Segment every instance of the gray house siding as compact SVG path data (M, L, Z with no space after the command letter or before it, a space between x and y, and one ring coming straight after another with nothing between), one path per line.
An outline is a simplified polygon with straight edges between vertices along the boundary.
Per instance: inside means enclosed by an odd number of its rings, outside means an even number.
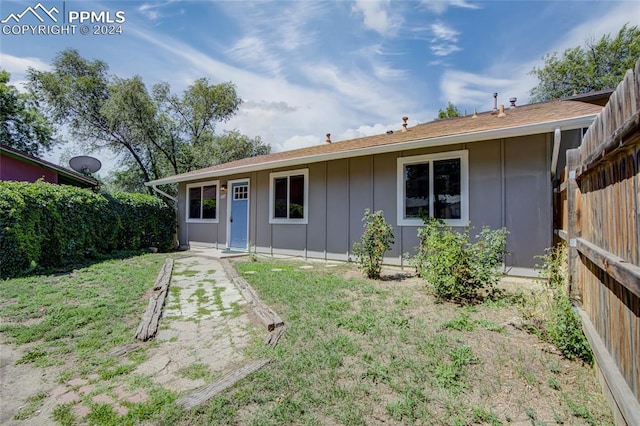
M254 221L255 225L255 230L250 237L251 242L259 251L271 254L271 240L272 230L269 221L269 171L261 171L254 173L255 179L252 183L250 198L253 202L256 212L256 217Z
M385 219L396 228L397 219L396 198L397 183L396 182L397 167L396 163L399 153L390 153L373 156L373 187L373 211L381 210L385 212ZM386 257L385 262L392 264L399 264L401 260L402 248L402 240L396 231L394 243L390 251L386 253ZM363 230L363 224L361 220L363 212L361 212L360 222L357 227L360 234L355 238L358 240Z
M331 260L349 260L352 244L360 238L363 230L362 217L365 209L384 210L387 221L394 227L395 243L384 259L388 264L403 264L402 253L413 253L418 243L416 226L397 226L397 158L450 151L468 150L469 168L469 219L478 229L485 225L495 229L505 226L509 229L507 265L531 268L536 264L535 256L542 254L545 248L551 245L552 229L550 166L552 134L537 135L428 148L326 161L296 166L288 169L309 169L308 224L269 224L269 174L283 169L267 170L219 178L220 185L226 185L228 180L246 178L250 179L249 241L251 250L259 253L303 256ZM227 241L227 197L219 199L219 224L186 223L186 186L183 182L179 187L179 236L181 243L192 242L210 243L219 248L225 248Z
M326 191L327 195L325 208L326 214L326 252L327 259L334 260L348 260L349 221L344 219L349 217L349 159L343 159L325 163L327 172L326 183Z
M365 209L371 209L373 205L373 181L374 171L372 165L372 156L351 158L349 162L349 212L348 216L349 220L349 246L344 248L350 252L349 248L352 247L353 242L360 240L363 230L362 219ZM389 195L395 194L395 191Z
M504 208L503 203L504 189L502 153L503 140L491 140L468 145L469 153L469 187L470 209L470 222L476 227L488 226L495 230L504 226Z
M550 173L550 154L549 139L544 135L510 139L505 146L505 182L506 218L505 225L510 232L507 248L509 254L507 258L507 265L516 265L522 267L534 267L538 262L534 257L544 253L544 249L552 245L552 193Z
M314 258L325 258L328 232L326 232L327 228L327 162L322 163L316 163L309 165L309 179L314 189L309 191L309 217L308 224L306 228L306 242L307 256Z

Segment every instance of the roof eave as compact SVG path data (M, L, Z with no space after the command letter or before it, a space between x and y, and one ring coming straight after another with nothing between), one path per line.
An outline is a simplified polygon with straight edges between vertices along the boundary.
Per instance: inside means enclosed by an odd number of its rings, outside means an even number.
M407 141L343 151L266 162L216 170L207 170L200 173L192 173L188 175L177 175L152 181L146 182L145 186L155 186L218 177L235 174L246 173L268 169L293 166L312 163L367 155L387 153L402 150L409 150L424 147L443 146L464 143L480 142L479 141L514 137L551 132L558 128L562 130L570 130L588 127L598 114L589 114L573 118L483 131Z
M90 187L94 187L98 185L98 181L96 179L81 175L49 162L33 156L26 154L14 149L12 149L6 146L2 146L1 149L5 154L11 157L16 158L53 171L69 180L85 184Z

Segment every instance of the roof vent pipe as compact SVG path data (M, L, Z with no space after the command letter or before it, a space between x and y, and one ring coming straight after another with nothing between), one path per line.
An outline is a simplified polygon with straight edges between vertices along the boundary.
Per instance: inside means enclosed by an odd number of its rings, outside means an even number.
M499 93L495 92L493 94L494 99L494 103L493 110L494 112L497 111L498 107L497 109L497 100L498 94Z
M328 132L326 135L326 141L324 141L328 144L331 144L332 143L330 138L331 136L330 132L329 134Z
M475 107L473 113L472 118L478 118L477 110Z
M509 99L511 106L510 104L510 108L516 108L516 105L517 97L513 97Z
M505 112L504 111L504 106L502 103L500 106L498 117L502 117L506 116Z
M402 132L406 132L408 123L407 125L408 118L407 116L403 116L402 118L403 122L402 127L403 127Z

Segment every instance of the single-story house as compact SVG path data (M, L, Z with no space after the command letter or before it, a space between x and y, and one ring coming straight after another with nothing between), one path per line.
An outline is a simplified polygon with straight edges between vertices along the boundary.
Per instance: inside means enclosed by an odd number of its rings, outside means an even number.
M70 185L85 188L95 188L99 183L94 179L72 170L60 166L23 152L7 146L0 144L0 181L19 181L34 182L40 179L50 183Z
M352 259L352 244L360 239L363 231L362 219L365 209L382 210L387 221L394 227L395 243L384 259L387 264L406 265L405 253L413 253L418 243L417 230L422 223L418 215L425 212L455 227L462 227L470 223L475 227L507 228L509 232L506 265L513 273L530 272L553 239L553 177L564 169L565 150L579 146L583 133L602 109L599 105L578 98L526 105L455 118L438 120L408 128L406 116L402 128L378 135L337 142L327 140L325 144L239 160L148 182L153 188L166 184L178 184L178 234L181 244L202 243L216 247L275 255L290 255L342 261Z

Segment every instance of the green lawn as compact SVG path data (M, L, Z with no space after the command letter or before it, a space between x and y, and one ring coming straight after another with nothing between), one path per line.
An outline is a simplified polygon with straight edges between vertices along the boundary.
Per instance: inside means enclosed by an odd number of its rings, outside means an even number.
M256 347L254 357L272 357L272 363L205 406L184 415L182 424L250 424L255 425L314 424L428 424L449 425L529 423L534 424L610 424L611 418L589 367L544 350L547 346L530 334L503 325L518 309L513 303L523 297L509 297L470 308L447 304L437 304L419 280L375 281L342 277L355 275L352 267L345 264L331 269L317 262L312 270L301 270L299 262L281 263L248 262L235 264L238 270L270 305L282 316L289 328L275 349Z
M66 274L24 278L0 281L0 330L3 340L27 347L21 362L44 368L65 365L58 381L98 373L108 389L115 380L150 389L150 401L130 407L126 417L118 417L108 406L98 405L87 418L91 424L275 425L292 424L324 425L407 424L462 425L479 424L612 424L612 420L590 367L566 359L533 335L507 324L527 301L527 295L508 293L505 298L467 308L436 302L419 279L363 280L351 265L328 267L322 263L309 263L314 269L300 269L302 262L238 262L234 266L285 320L288 329L275 348L265 347L260 339L249 350L249 358L268 357L274 361L201 407L184 413L174 403L179 395L164 390L145 378L130 373L146 355L144 351L132 353L124 360L108 356L109 351L130 342L147 303L149 290L166 256L146 255L123 260L106 261ZM68 405L58 407L54 417L60 424L74 424L75 418ZM184 369L184 377L207 375L205 360ZM34 395L20 415L27 419L44 398L34 389Z
M150 397L148 401L130 406L127 419L120 418L107 405L94 405L88 417L93 424L109 425L135 424L147 419L169 418L176 410L172 403L178 396L151 383L149 379L130 374L146 356L144 349L131 353L123 359L108 354L111 350L133 342L135 331L148 302L147 292L152 286L166 256L148 254L124 259L114 259L79 268L67 273L34 276L0 281L0 336L4 342L19 345L24 349L24 354L15 364L26 364L59 372L56 381L61 384L72 378L98 375L98 391L111 389L118 380L127 382L131 389L146 388ZM48 394L33 388L33 397L29 398L26 405L14 416L15 420L29 419L39 407ZM59 405L52 415L58 423L66 425L76 424L76 419L71 411L71 404Z
M124 260L112 260L99 263L64 274L37 276L0 281L0 309L4 322L0 329L10 343L31 344L31 348L22 361L44 367L68 362L70 357L74 359L79 370L107 372L112 362L105 354L114 348L131 342L133 334L148 301L142 296L152 285L165 257L150 255L143 255Z

